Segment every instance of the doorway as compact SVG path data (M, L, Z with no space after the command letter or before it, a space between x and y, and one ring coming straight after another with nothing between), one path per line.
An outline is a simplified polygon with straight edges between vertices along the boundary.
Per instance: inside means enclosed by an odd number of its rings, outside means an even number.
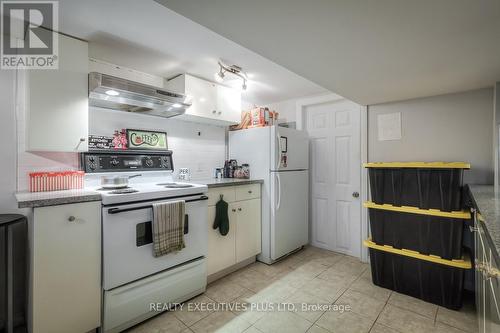
M298 105L298 109L301 114L299 121L303 130L307 131L310 139L310 162L309 201L310 241L312 245L363 259L362 240L365 234L362 219L362 193L364 189L362 185L362 147L361 143L362 113L362 106L341 98L326 101L322 100L316 103L310 100Z

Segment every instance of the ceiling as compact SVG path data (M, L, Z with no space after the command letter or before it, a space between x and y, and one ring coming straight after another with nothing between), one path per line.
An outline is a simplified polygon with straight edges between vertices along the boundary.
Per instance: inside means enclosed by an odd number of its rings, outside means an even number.
M197 0L155 0L171 9L248 48L331 91L364 105L456 92L491 86L500 79L500 0L379 0L375 1L357 0Z
M89 41L89 56L98 59L151 74L169 78L181 73L187 72L213 81L214 74L218 69L217 61L220 59L229 64L238 64L251 76L247 91L243 91L243 99L249 103L266 104L302 96L325 93L324 88L257 54L235 43L151 0L140 1L132 0L65 0L59 2L59 30L67 34L84 39ZM241 80L226 80L224 84L241 87Z

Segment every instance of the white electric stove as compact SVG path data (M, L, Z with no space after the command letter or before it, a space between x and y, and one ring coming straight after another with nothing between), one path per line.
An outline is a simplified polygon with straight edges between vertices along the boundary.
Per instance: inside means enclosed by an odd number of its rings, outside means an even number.
M184 301L204 292L206 285L206 264L208 228L207 217L207 185L174 182L172 178L173 165L171 152L94 152L82 154L82 164L86 174L85 187L102 193L102 202L103 314L103 332L119 332L158 313L150 310L150 304L159 303L175 303ZM153 257L152 228L153 215L152 204L160 202L184 200L186 211L184 229L185 249L159 257ZM142 174L129 180L129 187L112 190L103 189L100 185L100 176Z

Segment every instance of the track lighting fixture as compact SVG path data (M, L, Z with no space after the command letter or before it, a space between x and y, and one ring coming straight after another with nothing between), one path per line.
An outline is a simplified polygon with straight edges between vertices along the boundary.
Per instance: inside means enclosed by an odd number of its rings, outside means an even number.
M247 89L247 83L248 77L246 73L242 70L242 68L236 65L227 65L219 61L218 63L219 67L219 71L215 73L215 79L218 83L223 81L225 77L225 73L229 73L239 77L243 80L242 87L243 91Z

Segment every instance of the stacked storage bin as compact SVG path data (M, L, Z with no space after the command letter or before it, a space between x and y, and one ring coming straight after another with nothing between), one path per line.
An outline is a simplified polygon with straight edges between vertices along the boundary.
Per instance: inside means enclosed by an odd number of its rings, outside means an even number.
M365 241L364 245L369 247L373 283L377 285L452 309L459 309L462 304L462 294L465 270L471 268L470 256L463 251L462 238L464 223L471 218L470 213L462 209L462 202L463 171L471 166L465 163L423 162L397 163L368 163L364 165L368 169L372 201L363 204L369 209L370 228L372 238Z

